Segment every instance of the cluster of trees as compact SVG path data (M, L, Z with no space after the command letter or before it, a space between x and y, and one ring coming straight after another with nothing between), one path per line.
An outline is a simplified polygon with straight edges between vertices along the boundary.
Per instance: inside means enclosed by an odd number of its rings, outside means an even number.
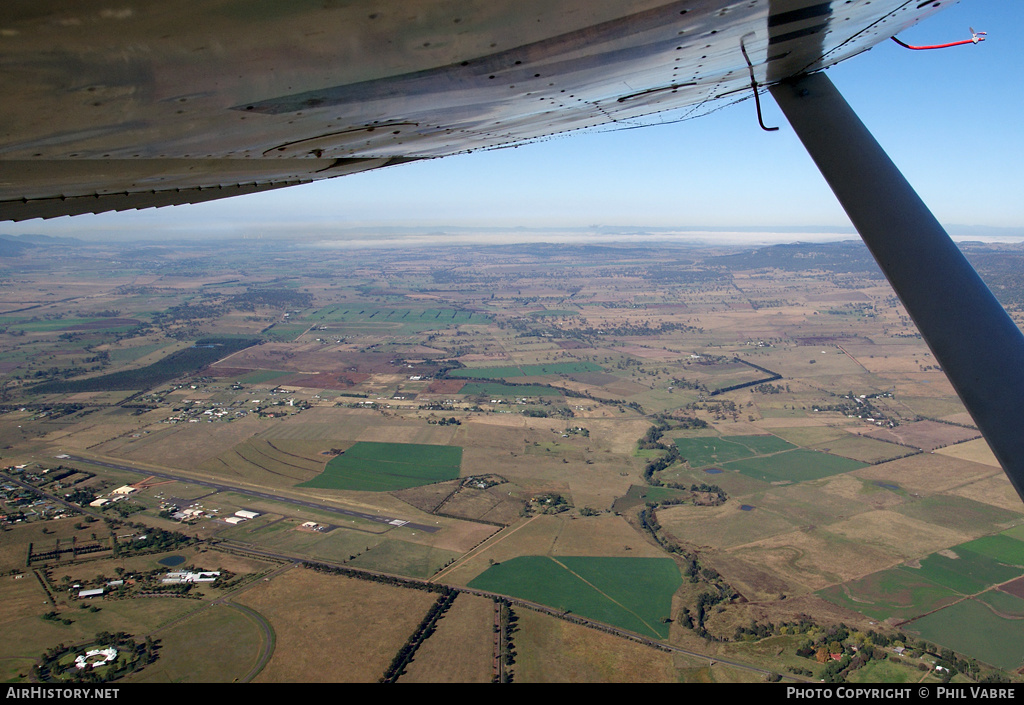
M663 482L655 476L655 473L665 470L676 462L682 460L678 447L673 444L667 447L667 452L664 456L657 458L653 458L647 462L643 472L643 476L646 482L652 486L663 486Z
M451 606L459 592L442 585L441 594L435 603L430 608L417 628L400 649L385 672L379 680L384 683L395 683L404 672L407 666L413 659L415 653L423 642L433 634L436 628L436 624Z
M142 536L125 543L118 543L114 534L111 535L111 540L114 547L114 554L121 557L153 552L169 551L195 543L199 540L179 532L165 530L146 526L142 524L128 523L127 525L141 532L145 532Z
M135 641L130 634L123 632L110 633L105 631L96 634L93 644L87 647L76 646L68 647L63 644L59 644L43 653L40 663L32 666L30 672L31 680L38 682L66 682L101 683L113 681L154 662L158 657L159 642L148 637L141 643ZM94 647L101 648L114 648L117 652L117 658L108 664L97 668L88 667L80 669L76 667L74 657Z
M300 309L312 307L313 301L313 295L287 288L270 289L263 288L261 289L252 289L244 293L234 295L227 299L226 304L230 307L240 311L251 311L258 307L266 307L280 309Z
M432 424L444 426L455 425L461 425L461 421L454 417L447 418L435 419L428 418L428 424Z
M303 567L323 573L361 579L399 587L422 590L428 592L442 593L450 589L446 586L409 579L334 566L310 562L303 562Z
M696 635L709 641L726 641L721 637L713 635L706 629L705 622L711 608L720 603L730 601L736 594L732 587L713 584L714 589L700 593L697 598L692 611L687 607L683 607L679 615L679 622L683 627L693 630ZM710 569L704 569L713 573Z
M518 630L518 618L509 603L504 600L498 600L500 607L500 627L503 638L499 646L501 659L504 667L505 682L512 682L512 675L507 669L514 665L516 653L514 646L513 634Z

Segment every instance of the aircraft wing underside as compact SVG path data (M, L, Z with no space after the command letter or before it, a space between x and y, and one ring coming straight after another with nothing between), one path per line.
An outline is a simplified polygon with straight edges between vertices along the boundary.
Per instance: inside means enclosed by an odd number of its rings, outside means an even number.
M7 0L0 27L0 221L198 202L312 181L405 162L515 144L566 131L682 108L678 117L697 117L752 94L748 54L758 85L769 85L794 75L816 71L861 52L951 4L953 0L743 0L629 0L434 0L325 2L308 0L195 0L185 13L180 5L128 0L110 6L61 0Z

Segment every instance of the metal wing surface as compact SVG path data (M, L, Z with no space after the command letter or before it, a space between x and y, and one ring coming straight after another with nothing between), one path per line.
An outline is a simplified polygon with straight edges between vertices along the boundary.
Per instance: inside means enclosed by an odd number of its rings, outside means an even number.
M697 117L752 94L745 48L759 85L821 69L866 50L953 2L885 0L681 0L406 0L402 2L297 0L198 0L185 4L124 0L115 4L54 0L6 0L0 20L0 221L198 202L323 179L415 160L521 143L544 136L681 108L683 117Z

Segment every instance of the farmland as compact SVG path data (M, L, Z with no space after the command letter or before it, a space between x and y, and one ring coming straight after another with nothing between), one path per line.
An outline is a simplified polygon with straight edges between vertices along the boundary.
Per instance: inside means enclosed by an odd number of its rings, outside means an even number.
M329 461L322 475L299 486L332 489L374 491L389 491L458 478L462 452L461 447L359 442L340 455Z
M159 248L87 243L25 250L0 266L10 285L0 299L0 452L3 456L0 629L10 635L0 659L4 680L26 682L45 651L111 630L159 641L158 658L128 677L134 681L408 681L756 681L768 670L787 678L939 682L941 662L956 667L955 683L1011 677L1024 665L1018 627L1024 617L1024 508L900 305L859 244L837 243L745 249L636 244L601 247L550 245L353 250L311 249L310 242L281 242L262 250L212 242ZM971 256L998 254L1004 293L1017 286L1004 269L1015 261L1024 272L1024 249L971 244ZM215 580L187 585L162 582L171 570L221 573ZM816 658L838 632L846 665Z

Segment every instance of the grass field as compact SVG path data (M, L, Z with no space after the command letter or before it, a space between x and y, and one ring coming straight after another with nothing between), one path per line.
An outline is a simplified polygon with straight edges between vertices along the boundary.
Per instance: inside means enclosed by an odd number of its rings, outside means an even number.
M1024 573L1024 568L1017 566L1008 566L990 557L967 550L960 545L951 549L930 555L920 561L920 569L901 565L900 570L909 571L919 571L921 576L936 584L946 587L965 595L974 594L982 591L994 584L1008 581Z
M254 682L374 682L384 673L391 660L437 598L436 594L373 582L319 573L312 570L295 568L244 593L237 601L256 610L269 620L274 631L276 644L272 658Z
M128 678L127 682L164 683L196 683L233 682L245 676L255 665L261 649L267 647L258 624L245 612L226 605L216 605L160 632L160 659ZM201 639L196 639L196 633L204 634Z
M904 625L905 630L932 642L1006 670L1016 670L1024 664L1024 631L1019 620L1003 618L995 614L988 606L977 600L968 599Z
M986 536L962 545L961 548L983 555L988 556L1004 564L1024 566L1024 541L1013 538L1006 533L996 535Z
M469 594L460 594L451 607L438 622L436 631L421 646L399 681L403 683L490 683L493 674L494 604L492 600ZM452 658L452 654L458 654L459 658Z
M661 620L670 616L672 596L682 583L677 565L669 558L655 558L561 557L557 559L543 556L521 556L492 566L469 583L469 587L513 596L537 602L649 636L663 639L668 637L668 625Z
M897 569L892 569L873 574L858 580L820 590L817 594L832 603L859 612L879 621L895 618L902 620L913 618L955 602L960 596L952 590L938 585L921 575Z
M702 437L678 438L674 440L682 456L692 468L700 468L716 464L721 464L744 458L795 449L794 445L774 436L700 436Z
M513 679L518 683L676 683L687 680L685 668L698 668L701 662L678 654L674 655L580 625L567 622L546 614L524 609L517 609L517 631L514 637L516 656Z
M848 434L837 439L825 441L817 445L813 449L867 463L877 463L913 454L915 450L889 442Z
M315 478L297 486L314 488L371 491L390 491L454 479L459 476L462 454L462 447L452 446L369 442L358 442L342 454L329 461L323 473Z
M803 449L797 449L769 456L748 458L725 464L726 469L734 469L752 478L768 482L800 482L818 479L864 467L865 463L820 452Z

